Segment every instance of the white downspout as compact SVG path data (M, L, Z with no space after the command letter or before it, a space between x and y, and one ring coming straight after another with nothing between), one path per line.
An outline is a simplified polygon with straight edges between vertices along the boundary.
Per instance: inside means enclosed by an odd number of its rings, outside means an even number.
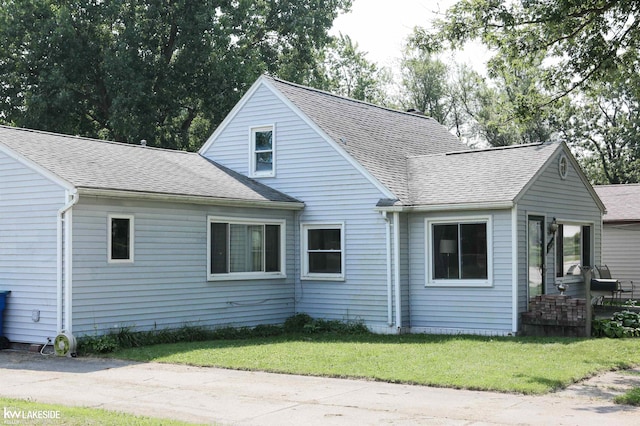
M391 264L392 260L391 247L391 222L387 216L387 212L383 210L382 215L385 221L386 235L386 269L387 291L387 320L389 328L393 325L393 303L392 280L392 269Z
M395 269L394 267L395 295L396 321L397 330L399 333L402 327L401 302L400 273L400 237L399 214L398 212L394 212L393 218L394 236L394 246L395 250L394 255L394 259Z
M57 295L56 322L57 332L63 331L63 326L70 327L70 309L71 299L70 295L71 285L70 279L71 251L71 219L69 210L77 203L79 198L76 190L71 191L65 191L65 198L70 201L57 211L57 270L56 289ZM65 306L67 306L64 324L62 319L63 307L63 271L65 271L64 277L65 297ZM65 220L65 215L69 219L67 223L69 226L63 227ZM63 228L65 234L63 239ZM68 328L66 331L71 332Z
M518 210L517 205L512 208L512 239L511 243L512 247L512 331L515 335L518 330L518 281L519 277L518 264Z

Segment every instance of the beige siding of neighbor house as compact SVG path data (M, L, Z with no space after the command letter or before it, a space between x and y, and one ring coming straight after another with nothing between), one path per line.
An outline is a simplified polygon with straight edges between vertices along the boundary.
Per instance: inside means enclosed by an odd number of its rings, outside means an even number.
M548 232L548 226L555 217L558 222L564 221L592 226L592 253L593 263L599 264L601 256L601 242L602 230L601 213L594 201L591 193L570 161L566 179L561 179L558 168L559 152L548 163L546 168L542 171L520 200L518 206L518 312L526 312L528 304L527 296L528 286L527 267L527 216L532 215L545 217L545 246L550 240L551 236ZM556 267L556 252L554 243L546 255L545 294L557 294L559 290L555 286L557 279L555 275ZM576 297L585 297L586 289L584 282L571 282L566 294Z
M208 216L252 219L285 220L287 257L293 257L293 213L269 209L229 208L197 205L81 197L78 205L74 208L73 225L74 244L73 249L73 330L76 335L102 333L122 327L129 327L135 330L178 328L185 325L220 326L252 326L260 324L279 324L294 313L294 265L287 263L286 278L224 281L207 281L207 238ZM134 217L134 261L130 263L107 263L107 226L109 214L130 215Z
M602 245L603 256L602 263L607 265L610 269L613 277L623 282L623 288L630 289L630 282L634 281L634 292L633 297L637 299L640 298L640 223L634 223L625 224L605 223L603 232ZM632 297L628 293L621 297Z
M57 333L56 327L57 237L57 211L65 202L65 190L35 171L16 160L0 152L0 290L10 290L4 317L4 334L11 342L36 342L45 343L47 337L54 338Z

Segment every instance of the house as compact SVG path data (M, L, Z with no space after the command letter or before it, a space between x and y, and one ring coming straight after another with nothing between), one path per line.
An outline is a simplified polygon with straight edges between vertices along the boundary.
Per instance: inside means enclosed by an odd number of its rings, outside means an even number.
M607 210L603 218L602 258L602 262L608 266L615 278L625 283L634 282L637 290L640 280L640 184L626 184L622 185L602 185L594 187L597 193L606 206ZM635 291L633 297L639 297Z
M5 334L15 342L42 342L62 330L77 335L101 333L124 326L139 329L178 327L185 324L248 326L280 323L298 311L326 319L361 321L378 333L418 332L504 335L518 333L521 313L526 312L532 295L557 292L556 283L569 283L569 295L585 296L585 287L578 266L600 262L603 205L564 143L548 143L479 150L468 149L433 119L421 115L391 110L264 76L260 77L197 153L178 152L4 127L0 127L0 238L0 290L12 290L5 317Z

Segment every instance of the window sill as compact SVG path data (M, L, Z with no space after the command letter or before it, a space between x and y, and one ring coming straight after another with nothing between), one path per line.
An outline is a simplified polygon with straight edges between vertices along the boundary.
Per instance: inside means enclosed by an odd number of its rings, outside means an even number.
M440 288L449 287L485 287L483 288L493 287L493 283L489 280L434 280L426 283L425 287L442 287Z
M344 275L330 274L309 274L301 276L300 280L313 281L331 281L344 282L345 280Z
M276 176L275 172L261 172L263 173L257 172L258 173L255 172L249 175L250 178L271 178Z
M242 280L247 281L254 280L277 279L282 279L286 278L286 274L278 272L276 273L236 273L224 274L208 275L207 280L212 282L225 281L238 281Z

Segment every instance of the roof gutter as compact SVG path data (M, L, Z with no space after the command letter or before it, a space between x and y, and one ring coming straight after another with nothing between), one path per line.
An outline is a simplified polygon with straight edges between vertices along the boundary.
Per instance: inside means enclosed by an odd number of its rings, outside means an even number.
M422 212L460 211L479 210L493 210L510 209L514 207L515 203L512 201L497 201L495 202L463 203L457 204L454 203L448 204L419 205L415 206L379 206L375 207L375 211L384 212L403 212L407 213Z
M305 206L303 202L298 201L292 202L261 200L248 200L225 198L218 198L203 196L146 192L128 191L107 189L91 188L78 188L79 195L87 196L128 199L171 202L232 207L239 207L248 208L250 207L283 210L302 210Z

